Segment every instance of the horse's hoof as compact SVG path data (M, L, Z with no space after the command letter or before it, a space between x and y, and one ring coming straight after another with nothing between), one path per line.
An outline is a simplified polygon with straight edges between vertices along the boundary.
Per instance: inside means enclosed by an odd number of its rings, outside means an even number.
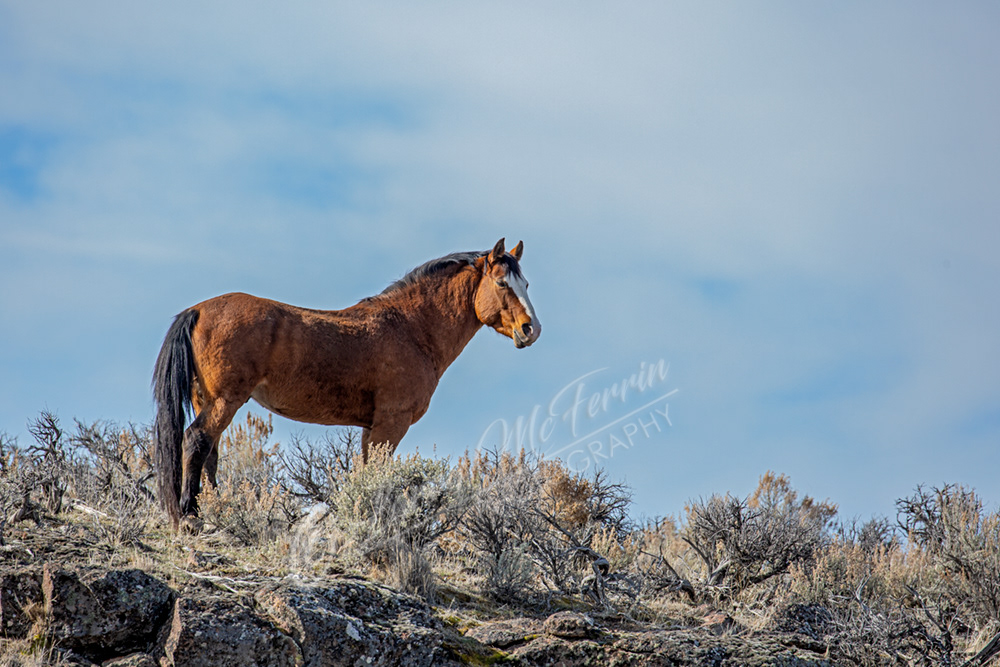
M198 517L189 515L181 518L180 525L180 532L184 534L195 535L199 534L203 530L204 522Z

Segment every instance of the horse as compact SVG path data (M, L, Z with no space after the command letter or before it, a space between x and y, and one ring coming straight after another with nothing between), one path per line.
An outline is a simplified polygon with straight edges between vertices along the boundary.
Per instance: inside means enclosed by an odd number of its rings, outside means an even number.
M239 408L251 399L275 414L302 422L361 427L362 463L367 465L374 445L392 454L411 425L424 416L439 379L484 324L512 340L518 349L534 344L542 330L527 294L528 283L519 267L524 245L521 241L508 253L501 238L490 251L453 253L422 264L380 292L340 311L307 309L241 293L231 293L207 300L178 313L168 331L155 364L152 384L155 404L154 444L160 499L175 531L182 523L195 530L199 524L197 503L203 470L213 488L216 484L219 439ZM191 424L185 429L186 417L193 413Z

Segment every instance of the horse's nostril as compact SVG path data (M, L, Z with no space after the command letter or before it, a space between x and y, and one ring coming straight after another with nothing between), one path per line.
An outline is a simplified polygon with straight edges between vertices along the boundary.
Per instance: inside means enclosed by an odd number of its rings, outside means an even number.
M521 329L525 336L530 336L532 332L532 327L530 323L526 323L522 325Z

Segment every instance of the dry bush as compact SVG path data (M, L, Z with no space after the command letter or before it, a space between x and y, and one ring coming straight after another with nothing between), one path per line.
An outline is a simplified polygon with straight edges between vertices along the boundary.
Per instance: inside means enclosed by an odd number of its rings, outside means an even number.
M471 557L482 576L481 589L492 599L502 602L522 601L532 593L534 582L539 581L548 592L576 593L584 589L601 599L604 583L609 571L609 561L593 544L600 535L601 547L621 549L616 540L625 538L628 525L627 510L630 498L625 486L608 483L602 471L589 478L570 472L560 461L545 461L521 451L517 456L507 452L485 450L462 458L455 470L471 488L472 500L455 537L460 552Z
M897 650L899 638L908 632L907 623L908 616L901 602L907 596L906 585L923 564L916 558L909 557L897 541L877 542L862 539L863 531L842 531L810 561L797 562L790 566L788 595L778 621L779 628L807 634L816 639L826 636L840 648L840 653L860 664L879 664L877 656L890 656Z
M330 506L334 497L339 493L342 481L348 478L361 451L360 433L355 429L343 428L337 430L335 434L325 433L319 445L295 436L285 451L278 453L279 460L293 486L295 495L306 500Z
M822 623L816 624L807 632L836 646L839 654L859 665L891 665L898 664L927 665L958 664L955 617L949 606L942 606L923 594L929 579L935 578L936 565L923 550L905 548L899 543L879 546L872 550L855 539L845 539L842 535L818 556L812 566L794 565L791 573L790 600L794 602L784 609L782 629L802 632L801 627L788 627L792 609L799 614L803 608L822 612Z
M788 571L790 565L811 560L816 552L828 543L830 526L837 506L827 503L818 503L808 496L799 501L787 477L767 472L761 479L756 491L745 500L728 495L714 495L706 501L699 500L688 505L684 537L704 562L706 569L704 585L711 588L724 599L733 597L747 589Z
M155 514L153 496L147 484L153 475L149 451L149 435L146 430L130 425L123 428L100 422L90 425L77 422L75 433L67 434L52 413L44 412L28 426L35 442L20 450L9 437L0 448L0 495L3 499L3 518L14 522L30 518L40 523L43 513L57 514L69 506L83 510L93 517L95 533L115 546L136 543Z
M602 531L610 531L604 537L625 538L628 514L618 510L626 510L630 502L630 492L622 485L607 483L603 472L598 472L590 479L571 473L561 461L540 461L537 469L540 491L534 513L540 520L540 528L529 545L532 556L539 568L544 582L551 588L563 592L587 591L603 603L603 585L610 572L607 557L593 548L595 537Z
M4 545L4 535L8 525L24 519L31 511L30 495L34 481L25 473L27 466L23 460L23 454L17 446L17 440L5 433L0 433L0 546Z
M71 486L74 506L88 512L93 518L95 531L114 546L137 544L148 527L158 516L154 493L150 487L154 477L151 449L151 435L148 428L141 428L131 424L125 427L99 422L89 425L76 422L76 433L69 438L74 451Z
M68 485L70 456L63 437L64 433L56 416L48 411L44 411L28 424L28 430L35 442L26 446L24 459L30 471L30 475L40 498L42 508L50 514L58 514L62 508L62 502Z
M527 546L537 529L537 519L533 514L539 492L535 465L522 449L520 456L515 457L506 452L489 451L481 452L473 459L466 455L459 462L455 470L471 491L470 503L457 532L458 543L473 559L483 578L481 587L484 593L497 601L506 602L518 600L524 596L535 576L534 569L527 552Z
M382 568L375 568L380 580L397 589L423 598L428 601L432 601L436 598L437 585L432 563L423 550L400 546Z
M293 494L283 473L278 454L279 444L268 444L273 428L271 420L248 413L246 423L230 427L219 442L218 488L212 488L210 484L204 484L200 502L202 516L208 522L234 537L246 546L262 546L288 530L301 516L301 503Z
M862 665L900 664L923 665L962 664L983 665L1000 650L1000 622L996 608L1000 558L997 513L987 513L974 493L955 485L927 491L919 487L912 497L897 501L899 527L907 532L907 541L901 542L885 519L874 519L861 526L842 529L812 563L799 563L791 567L789 600L822 609L829 615L823 632L844 657Z
M37 524L42 521L43 514L58 514L63 508L63 502L73 474L72 453L56 416L49 412L43 412L28 424L28 429L33 438L33 443L21 448L13 438L4 434L0 440L0 543L7 526L26 520L32 520Z
M914 496L897 501L900 526L908 535L910 543L927 553L941 569L928 593L946 599L960 611L962 622L971 627L997 624L1000 619L1000 512L987 513L980 498L972 491L959 486L950 485L928 491L918 487Z
M401 458L377 453L367 465L353 468L332 499L332 510L337 526L350 540L352 550L362 563L375 568L381 578L397 583L409 592L427 596L434 592L426 553L436 540L453 529L460 519L467 504L467 494L459 479L451 473L448 461L423 458L418 455Z
M655 592L684 590L686 592L691 587L690 581L694 581L704 574L704 564L698 555L685 540L681 529L674 518L668 516L648 523L640 532L641 542L637 565L645 574L648 589Z

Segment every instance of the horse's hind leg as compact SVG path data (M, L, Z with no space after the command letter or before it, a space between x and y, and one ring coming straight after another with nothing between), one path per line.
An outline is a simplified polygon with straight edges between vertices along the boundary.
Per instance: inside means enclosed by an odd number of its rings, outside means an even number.
M218 440L211 449L204 463L204 470L205 476L213 489L217 488L218 451ZM195 414L201 414L205 398L201 394L200 386L196 380L195 385L195 390L192 395L192 402Z
M205 477L213 489L218 488L217 480L218 458L218 440L217 440L206 458L204 466Z
M199 495L202 472L208 462L209 472L214 479L214 469L217 464L217 452L215 452L221 434L229 424L242 403L238 401L228 401L219 397L206 405L185 432L182 454L183 474L180 501L181 517L198 517L197 495Z

